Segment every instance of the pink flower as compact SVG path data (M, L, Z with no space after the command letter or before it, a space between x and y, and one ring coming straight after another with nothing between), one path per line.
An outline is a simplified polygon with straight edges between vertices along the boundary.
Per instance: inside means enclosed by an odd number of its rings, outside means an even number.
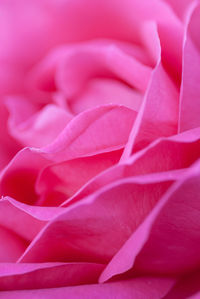
M124 0L72 0L1 0L0 5L0 116L1 120L0 135L0 191L2 198L0 202L0 289L2 298L123 298L149 299L196 298L200 295L199 279L200 275L200 96L200 0Z

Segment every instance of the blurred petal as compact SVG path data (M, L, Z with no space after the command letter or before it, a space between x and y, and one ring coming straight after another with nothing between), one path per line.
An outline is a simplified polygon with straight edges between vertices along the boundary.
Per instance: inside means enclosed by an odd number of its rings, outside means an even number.
M136 112L123 106L113 105L105 105L84 112L75 117L66 127L54 142L48 146L42 149L45 153L45 157L57 162L92 155L94 155L105 152L112 151L122 148L126 144L132 126L136 116Z
M199 269L198 271L191 273L189 273L189 275L184 276L178 280L176 284L174 286L169 292L163 299L175 299L180 298L197 299L199 298L200 290L199 282L200 278L200 274Z
M23 113L23 110L26 110L24 106L20 107L21 109L18 111L15 110L11 115L11 117L9 120L9 124L10 132L13 137L17 139L26 146L41 147L45 146L52 142L62 131L68 123L73 117L65 111L65 110L54 105L47 105L38 112L34 114L29 118L17 124L15 119L18 113ZM16 102L14 98L13 102L9 105L14 104L13 110L16 107L14 103Z
M187 130L200 126L200 117L199 119L200 111L200 86L199 82L200 74L200 5L193 5L190 9L190 13L188 17L188 22L187 29L185 34L184 47L182 84L180 110L180 118L179 129L181 132Z

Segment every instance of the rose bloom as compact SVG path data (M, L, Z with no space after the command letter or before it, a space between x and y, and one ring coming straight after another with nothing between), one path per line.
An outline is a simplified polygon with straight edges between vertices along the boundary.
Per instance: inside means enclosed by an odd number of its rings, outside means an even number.
M0 0L0 196L0 298L7 299L64 298L159 299L200 298L200 72L200 1L183 0Z

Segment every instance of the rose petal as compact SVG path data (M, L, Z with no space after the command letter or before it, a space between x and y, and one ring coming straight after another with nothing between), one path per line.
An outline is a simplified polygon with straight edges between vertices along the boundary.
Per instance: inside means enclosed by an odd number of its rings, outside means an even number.
M11 135L17 139L26 146L42 147L47 145L53 141L62 131L68 123L73 117L64 110L54 105L47 105L37 113L32 115L33 116L23 122L16 124L15 119L11 116L9 122L9 126ZM13 114L14 117L16 117L16 110ZM20 112L21 115L21 109Z
M139 152L135 154L124 162L117 165L99 175L95 178L90 181L73 196L70 200L63 203L63 206L67 206L68 204L72 204L73 202L78 201L106 185L117 180L121 178L129 177L137 175L141 175L149 173L157 173L158 176L161 176L163 172L169 171L169 175L172 174L171 170L186 169L199 158L200 146L200 129L197 128L169 138L164 138L157 140L146 148ZM180 171L179 173L180 177L182 174ZM177 159L173 159L176 155Z
M28 241L32 241L34 237L35 237L48 221L55 217L62 212L63 208L47 208L27 205L19 202L9 197L4 197L6 198L1 199L0 204L1 209L0 220L0 225L16 234L22 238Z
M169 0L165 0L166 2L170 4L170 5L174 10L179 17L184 20L185 20L187 13L188 9L190 5L193 1L194 0L175 0L177 1Z
M112 151L123 147L127 141L132 126L136 116L136 112L123 106L111 105L106 105L90 110L86 111L80 114L73 119L64 130L52 144L42 149L45 153L45 157L57 162L90 155L95 155L104 152Z
M39 298L48 299L58 298L59 299L67 298L78 299L80 298L85 299L91 298L100 299L104 298L107 299L120 299L124 298L129 299L142 299L146 298L153 299L159 299L163 297L170 289L174 283L173 279L164 278L142 277L128 280L115 282L104 284L95 284L72 287L54 288L39 290L29 290L6 292L1 292L2 296L6 299L11 299L18 298L24 299L28 298L33 299Z
M57 206L69 197L70 197L89 180L94 177L99 173L110 167L115 164L119 161L121 155L121 151L116 151L114 152L110 152L89 157L85 157L77 159L67 161L56 164L51 165L45 168L41 173L37 180L36 185L36 192L41 196L37 204L44 205Z
M134 111L138 111L143 99L143 95L139 92L129 87L124 84L112 79L92 79L87 85L84 90L79 96L72 99L68 101L68 105L70 106L70 110L77 114L84 110L94 108L95 106L108 104L112 103L113 104L118 104L118 105L122 104L127 107L134 110Z
M23 264L4 263L0 263L0 291L27 289L54 288L70 286L84 284L96 283L99 275L102 270L104 266L100 264L84 263L43 263L39 264L35 263L29 264L21 263Z
M197 271L191 274L181 277L174 286L169 292L163 299L168 299L185 298L192 299L197 298L195 299L199 298L200 290L199 283L200 275L199 271Z
M190 9L190 13L188 17L188 22L187 29L185 35L184 47L183 62L182 87L181 92L180 115L179 128L180 132L200 126L200 121L199 117L200 113L200 88L199 84L200 70L200 29L200 5L193 5Z
M1 119L0 128L0 171L5 167L17 152L20 148L20 145L9 135L8 130L7 124L8 114L5 107L1 102L0 105L0 121Z
M142 224L117 253L105 269L100 278L100 281L104 281L117 274L125 272L133 267L133 271L168 274L181 273L195 269L200 264L198 240L199 240L199 201L199 188L200 184L199 177L200 161L198 161L188 171L188 173L167 192Z
M35 182L37 178L39 173L43 167L47 166L51 162L39 154L38 150L34 149L25 148L17 153L17 155L10 162L7 166L2 172L0 178L0 194L3 196L9 196L19 201L24 202L30 204L34 204L37 199L37 195L35 192Z
M150 175L145 177L138 177L120 180L98 191L82 201L71 207L67 208L64 213L50 222L41 232L23 255L20 260L24 262L70 261L108 262L111 257L112 257L151 210L163 194L177 177L163 175L163 177ZM45 250L48 245L48 251Z
M156 68L153 73L151 82L148 89L144 100L132 130L130 134L129 141L126 147L124 152L123 159L125 159L134 152L146 146L151 142L161 137L168 136L172 135L177 133L178 117L178 92L160 63Z
M146 89L151 73L151 68L142 64L137 60L123 51L113 43L109 44L105 44L100 42L95 42L87 44L81 44L66 52L65 58L60 65L56 79L57 84L64 92L69 99L79 93L89 79L95 77L109 77L115 75L137 89L144 91Z

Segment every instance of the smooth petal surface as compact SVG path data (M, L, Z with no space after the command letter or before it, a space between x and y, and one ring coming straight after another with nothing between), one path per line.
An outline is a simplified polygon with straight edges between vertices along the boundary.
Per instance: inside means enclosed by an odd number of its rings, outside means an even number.
M119 160L121 156L121 151L116 151L114 152L110 152L89 157L85 157L67 161L51 165L45 168L41 173L37 180L36 185L36 191L39 197L37 204L42 205L50 205L57 206L71 196L77 191L86 183L100 173L106 169L116 164Z
M68 298L77 299L81 298L85 299L92 298L103 299L101 298L110 299L124 299L122 298L131 299L143 299L147 298L152 299L159 299L164 296L173 285L174 283L173 279L167 279L147 277L143 277L141 278L137 278L124 281L113 282L113 283L87 285L72 287L57 288L38 290L30 290L6 292L1 292L0 297L7 299L13 299L18 297L22 299L30 298L31 299L41 298L48 299L58 298L59 299Z
M187 16L188 9L192 2L195 2L192 0L179 0L175 1L171 0L165 0L166 2L170 4L176 13L180 18L184 20L186 19L186 14Z
M146 146L150 143L158 138L162 137L166 137L177 133L178 119L178 92L173 83L168 77L168 76L163 68L162 64L158 64L158 65L154 72L142 105L136 121L131 132L127 145L124 152L123 159L125 159L129 156L134 152Z
M8 117L8 113L6 110L6 109L3 104L0 103L0 171L5 167L17 152L20 148L20 146L8 133L7 121Z
M96 283L99 275L105 266L100 264L84 263L42 263L40 264L36 263L28 264L24 263L20 264L8 263L0 263L0 291L13 290L35 289L46 288L55 288L84 284Z
M41 150L45 152L45 157L57 162L81 157L85 156L89 156L105 152L121 149L126 144L132 126L136 116L136 112L123 106L113 105L106 105L104 106L100 106L94 109L83 112L73 119L53 143Z
M168 191L159 202L146 219L113 258L106 268L101 276L100 281L104 281L117 274L125 272L133 267L133 271L167 274L183 273L194 269L200 265L198 241L199 239L199 191L200 183L199 178L200 162L198 161L189 169L187 174Z
M194 272L180 278L174 286L164 298L165 299L188 298L191 299L197 299L199 298L200 290L199 283L200 275L199 270L195 272Z
M10 162L7 166L2 172L0 178L0 191L2 196L9 196L19 201L30 204L34 204L37 199L37 195L35 191L35 182L40 172L45 166L49 165L50 161L39 154L38 150L36 149L25 148L17 153L17 155Z
M34 114L28 119L18 124L15 123L14 119L10 118L9 123L10 132L13 137L17 139L26 146L37 147L41 147L45 146L54 141L54 140L66 126L72 118L72 115L69 114L63 109L54 105L47 105L38 112ZM16 110L14 114L16 118ZM19 113L21 114L21 109Z
M64 210L61 208L47 208L27 205L8 197L6 197L1 199L0 204L1 209L0 222L1 226L10 230L14 233L30 242L44 226L47 222Z
M0 251L0 262L15 262L24 251L28 245L35 237L49 220L58 215L62 210L61 208L50 208L32 207L18 202L11 198L2 198L0 201L0 238L1 242ZM0 274L1 272L1 266L0 268Z
M181 132L186 130L200 126L200 117L199 119L200 111L200 88L199 84L200 72L200 5L196 5L196 7L194 6L190 9L190 13L188 17L188 22L187 29L185 35L184 47L183 60L182 88L181 92L180 107L180 118L179 129Z
M156 141L143 150L134 155L122 163L114 166L90 181L73 196L70 201L66 201L63 205L67 205L80 200L86 196L106 185L122 178L129 177L137 175L141 175L153 173L157 173L158 177L162 177L162 172L169 172L165 175L173 175L173 170L185 170L199 158L200 146L200 129L198 128L169 138L163 138ZM178 172L179 177L181 177L182 173ZM174 160L174 156L179 157Z
M35 239L19 261L28 262L71 261L78 261L99 262L106 263L114 255L151 210L160 198L166 191L175 179L172 177L165 178L147 176L146 178L133 178L121 180L107 186L103 189L98 191L82 201L71 207L65 208L64 213L50 222ZM45 250L48 245L48 251Z

